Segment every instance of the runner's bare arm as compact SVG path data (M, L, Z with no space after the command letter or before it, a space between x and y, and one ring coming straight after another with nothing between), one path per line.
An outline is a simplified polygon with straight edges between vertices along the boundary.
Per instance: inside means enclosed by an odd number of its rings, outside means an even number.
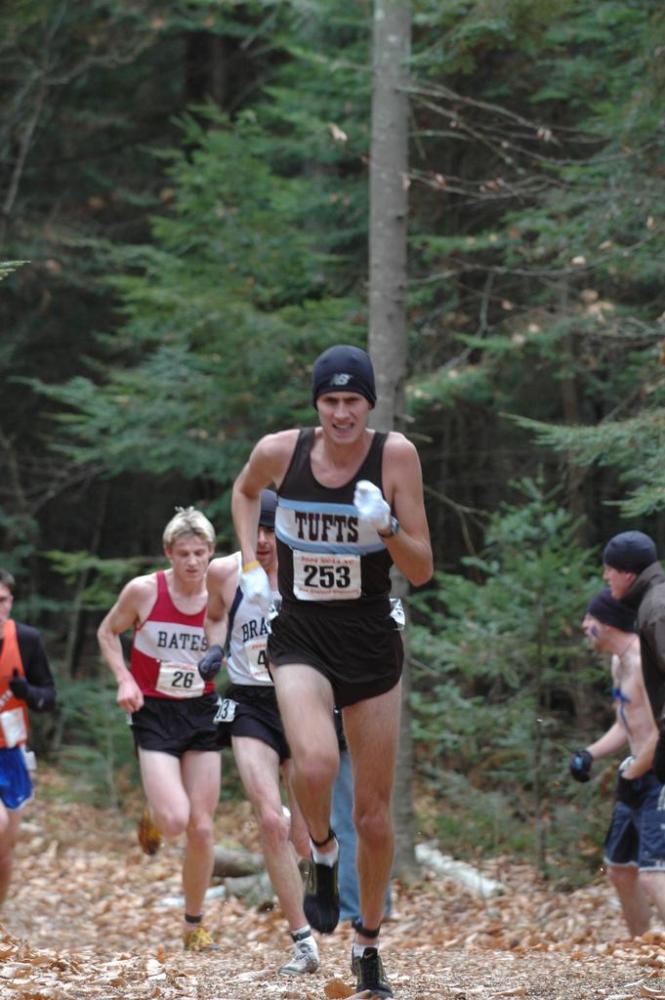
M609 756L621 750L628 742L628 738L625 726L616 720L611 727L597 740L588 746L587 748L595 760Z
M208 593L208 602L204 626L206 636L209 646L217 644L223 648L226 641L228 623L229 601L229 593L233 594L235 590L234 582L237 575L237 563L234 555L214 559L209 565L206 578L206 585Z
M155 597L155 587L152 577L137 577L124 587L116 603L103 620L98 629L97 634L100 649L102 656L110 668L118 684L117 703L126 712L136 712L143 705L143 696L125 662L120 636L142 620L143 615L147 614Z
M256 549L261 490L271 485L279 486L286 471L298 436L298 430L288 430L265 436L260 440L254 448L248 461L234 483L232 499L232 509L234 525L241 549L243 565L256 561Z
M433 570L433 558L424 504L422 472L416 448L402 434L391 432L385 444L383 462L383 477L386 490L386 499L390 502L400 525L399 532L383 540L395 564L411 583L416 586L424 584L431 578Z

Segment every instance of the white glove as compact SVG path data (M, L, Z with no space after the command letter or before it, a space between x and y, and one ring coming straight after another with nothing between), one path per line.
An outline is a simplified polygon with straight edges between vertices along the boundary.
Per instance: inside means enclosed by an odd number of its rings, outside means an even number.
M369 481L361 480L356 485L354 493L353 502L359 516L360 520L370 525L378 531L385 530L390 527L391 512L390 507L383 497L380 488Z
M635 759L634 755L631 754L624 759L619 766L618 770L619 774L623 774L623 772L629 768L633 763Z
M273 600L272 592L268 575L258 561L247 564L247 569L243 568L239 582L242 593L249 600L256 600L262 609L267 612Z

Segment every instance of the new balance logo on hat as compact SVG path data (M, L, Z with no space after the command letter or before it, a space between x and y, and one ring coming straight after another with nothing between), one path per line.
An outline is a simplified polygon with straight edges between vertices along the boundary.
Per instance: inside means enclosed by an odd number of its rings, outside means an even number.
M373 369L369 355L361 349L350 345L337 345L323 352L315 363L312 376L312 401L315 407L319 396L327 392L338 390L343 387L347 391L363 395L373 408L376 401L376 394Z

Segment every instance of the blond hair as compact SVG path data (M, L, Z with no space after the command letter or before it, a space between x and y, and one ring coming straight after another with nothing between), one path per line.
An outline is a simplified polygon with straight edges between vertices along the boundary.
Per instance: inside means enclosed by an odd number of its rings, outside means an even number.
M206 518L204 514L192 507L185 508L176 507L176 513L166 526L163 533L162 540L165 547L170 548L177 539L189 533L200 537L209 545L214 546L216 537L215 529L210 521Z

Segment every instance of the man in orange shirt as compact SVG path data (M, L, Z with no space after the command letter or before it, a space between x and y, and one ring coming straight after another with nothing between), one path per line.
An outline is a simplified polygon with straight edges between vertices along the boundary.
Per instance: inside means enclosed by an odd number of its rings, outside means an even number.
M28 710L43 711L51 709L55 706L55 686L48 661L39 632L34 628L14 621L10 616L13 602L14 577L7 571L0 568L0 905L6 898L10 882L14 847L17 839L21 810L32 798L33 788L28 766L29 757L25 750L28 736Z

